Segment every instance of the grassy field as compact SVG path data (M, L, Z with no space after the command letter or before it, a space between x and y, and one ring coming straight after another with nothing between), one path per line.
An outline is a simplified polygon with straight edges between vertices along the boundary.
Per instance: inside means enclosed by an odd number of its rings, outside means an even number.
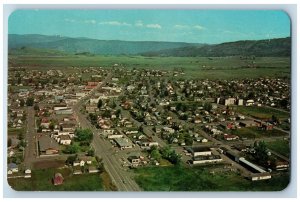
M156 167L140 168L136 170L137 175L136 180L139 185L146 191L279 191L284 189L288 185L289 181L289 176L286 172L280 176L276 176L268 181L252 182L234 173L228 172L214 174L210 174L206 169L200 167L188 168L178 166L176 167Z
M8 182L12 188L18 191L102 191L104 190L101 176L98 174L71 175L71 170L67 168L61 169L49 169L33 170L32 177L27 179L23 178L12 179L8 179ZM64 178L64 184L57 186L52 185L52 178L56 172L60 172Z
M24 129L22 128L8 128L8 135L11 136L9 135L13 136L20 135L18 134L24 133Z
M283 136L287 136L287 134L279 130L274 129L272 130L262 130L256 127L250 127L246 128L247 127L238 129L234 130L231 130L227 132L230 133L234 135L238 135L241 138L255 139L256 138L273 137Z
M275 151L275 152L280 153L280 154L285 156L288 157L290 156L290 145L289 141L285 140L275 140L277 141L269 142L266 143L268 148Z
M140 68L155 69L170 70L182 68L186 74L178 77L190 78L209 79L254 78L266 76L273 77L290 77L290 58L286 57L268 57L256 58L255 62L256 68L247 68L249 61L241 60L237 57L220 57L216 58L198 57L153 57L131 56L79 56L72 55L68 56L47 57L43 56L9 56L9 62L10 66L39 67L63 68L68 67L87 67L91 66L98 67L100 66L105 67L111 67L115 64L118 64L127 68Z
M243 114L251 116L255 118L262 119L271 119L272 115L276 116L277 117L281 120L282 120L286 119L290 117L290 113L284 111L278 110L274 108L261 107L251 106L237 106L233 108L238 112Z

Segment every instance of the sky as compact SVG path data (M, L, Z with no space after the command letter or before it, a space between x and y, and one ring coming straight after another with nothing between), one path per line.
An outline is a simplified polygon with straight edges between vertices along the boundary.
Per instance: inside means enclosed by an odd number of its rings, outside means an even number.
M149 41L168 41L213 44L232 41L245 40L256 40L286 37L290 36L290 20L288 16L285 12L278 10L38 10L19 10L15 11L9 16L8 25L8 34L31 34L58 35L70 37L84 37L105 40Z

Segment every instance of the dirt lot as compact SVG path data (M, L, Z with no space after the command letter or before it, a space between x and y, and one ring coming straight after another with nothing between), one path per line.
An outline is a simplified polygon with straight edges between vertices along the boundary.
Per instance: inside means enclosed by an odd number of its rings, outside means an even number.
M63 167L65 165L65 161L63 160L45 160L43 161L34 162L33 164L33 168L36 169L40 169L55 168Z

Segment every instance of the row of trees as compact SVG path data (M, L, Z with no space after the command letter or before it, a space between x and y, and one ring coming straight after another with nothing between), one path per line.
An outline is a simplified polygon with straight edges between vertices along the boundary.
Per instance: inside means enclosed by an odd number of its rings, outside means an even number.
M20 99L20 106L23 107L24 107L26 103L26 106L33 106L34 104L34 98L32 97L28 97L26 100L26 102L24 99Z
M159 151L158 147L153 146L152 148L151 146L150 154L151 158L152 158L160 162L162 158L166 159L171 162L171 163L176 165L180 163L181 161L181 156L175 152L176 151L170 148L172 147L168 146L164 147L160 150Z
M78 153L81 148L80 146L90 146L90 144L93 138L93 132L89 129L76 129L75 132L75 137L74 139L77 143L72 142L72 144L67 146L64 151L64 153L71 154L73 154ZM94 156L95 151L91 148L87 151L87 155L92 156ZM79 145L78 143L79 141Z

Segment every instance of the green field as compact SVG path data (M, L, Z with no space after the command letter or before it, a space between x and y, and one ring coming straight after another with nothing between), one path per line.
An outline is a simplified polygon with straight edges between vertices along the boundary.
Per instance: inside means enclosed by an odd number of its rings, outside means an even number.
M256 127L245 127L240 129L232 130L228 131L228 133L230 133L234 135L238 135L241 138L246 138L251 139L269 137L274 137L283 136L287 136L287 133L283 132L279 130L274 129L272 130L262 130Z
M14 136L17 135L24 133L24 129L22 128L8 128L8 135Z
M138 184L146 191L279 191L284 189L288 185L289 181L289 176L286 172L280 176L274 176L271 180L267 181L252 182L235 173L229 172L211 174L207 169L199 167L187 168L179 166L174 167L154 167L140 168L135 171L137 175L135 179Z
M247 106L237 106L233 108L238 112L243 114L251 116L255 118L262 119L271 119L272 115L276 116L277 117L281 120L284 120L290 118L290 114L291 113L280 110L278 110L274 108L265 107Z
M115 64L129 68L140 68L165 70L184 69L185 75L178 76L177 78L187 78L210 79L230 79L235 78L239 79L248 78L254 78L267 76L272 77L290 77L290 58L286 57L266 57L256 58L255 62L256 68L249 68L248 65L249 61L242 60L238 57L177 57L153 57L131 56L78 56L74 55L66 56L53 56L49 57L41 56L15 56L11 55L9 58L9 66L15 67L18 66L30 67L34 68L39 67L63 68L70 67L88 67L92 66L97 67L111 67Z
M268 148L275 151L275 152L279 153L284 156L289 157L290 155L290 145L289 141L285 140L275 140L277 141L269 142L266 143Z
M99 174L94 174L72 175L71 170L67 168L63 169L49 169L33 170L31 178L26 179L24 178L8 179L8 182L12 188L18 191L103 191L104 189L102 179ZM60 172L64 178L64 184L57 186L52 185L52 178L56 172Z

